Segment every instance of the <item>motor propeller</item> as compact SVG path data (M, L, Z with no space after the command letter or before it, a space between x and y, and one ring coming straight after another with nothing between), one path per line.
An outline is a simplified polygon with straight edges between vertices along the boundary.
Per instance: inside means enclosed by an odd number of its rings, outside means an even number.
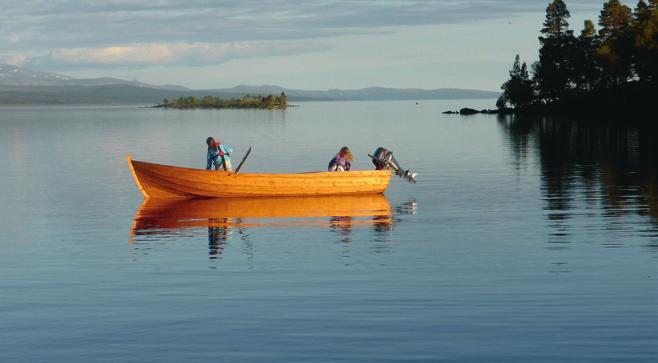
M406 170L402 169L398 162L393 155L393 153L385 148L379 147L375 150L374 155L368 154L368 156L372 158L373 163L377 170L392 170L396 175L405 179L411 183L416 183L416 179L417 173L412 172L408 169Z

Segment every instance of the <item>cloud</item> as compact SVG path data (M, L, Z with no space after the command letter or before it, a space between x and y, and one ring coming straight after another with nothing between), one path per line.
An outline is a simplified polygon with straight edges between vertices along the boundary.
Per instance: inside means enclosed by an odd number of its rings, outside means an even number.
M79 0L55 1L3 0L3 10L0 14L0 37L3 31L14 32L20 30L32 35L25 38L25 42L39 48L65 48L109 46L118 44L172 42L229 42L308 39L355 34L377 30L383 27L467 23L486 19L514 17L525 12L543 12L546 4L535 0L407 1L358 1L336 0L303 2L290 0L262 2L250 0L234 1L187 0L135 1L87 1ZM580 0L578 6L600 6L600 0Z
M353 1L345 0L300 1L296 0L261 1L257 0L113 0L99 1L77 0L0 0L2 4L0 15L0 47L5 59L11 58L35 69L55 71L110 67L147 67L151 65L213 65L240 58L301 54L340 45L342 40L352 36L366 35L373 40L383 34L405 28L420 28L424 26L472 24L498 19L513 20L531 13L541 17L549 0L407 0L388 1L374 0ZM580 0L569 4L569 9L596 18L602 0ZM441 34L437 32L413 39L419 42L439 40ZM465 32L456 36L465 40Z
M19 34L15 33L10 33L5 36L6 41L11 44L16 44L20 42L21 41L21 37Z
M63 48L54 50L45 56L35 57L24 63L37 68L47 69L102 68L125 67L141 67L157 65L215 65L234 59L264 56L275 56L304 53L324 49L312 44L289 42L252 42L208 43L196 42L192 43L176 42L174 43L142 43L127 45L92 48Z
M3 63L4 63L16 66L21 66L25 64L28 60L29 59L26 55L20 54L12 54L14 55L10 55L3 57L1 57Z

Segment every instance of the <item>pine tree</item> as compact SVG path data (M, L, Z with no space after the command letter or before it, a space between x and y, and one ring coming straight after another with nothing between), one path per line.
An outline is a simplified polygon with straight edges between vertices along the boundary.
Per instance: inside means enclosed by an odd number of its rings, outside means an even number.
M541 46L539 53L539 61L536 67L535 80L539 86L539 92L541 97L546 100L551 101L559 99L571 86L573 82L574 54L574 49L576 41L567 21L570 15L566 5L562 0L554 0L548 6L546 10L546 17L541 31L542 35L539 39Z
M604 4L599 17L599 26L600 24L599 37L600 45L597 51L597 57L602 66L604 86L618 85L627 81L632 75L631 67L632 61L632 46L630 34L631 16L631 9L627 6L621 4L619 0L610 0Z
M211 107L215 105L215 98L211 96L207 95L209 96L204 96L202 100L200 101L200 105L204 107Z
M656 80L658 63L658 11L655 0L648 4L644 1L640 0L637 5L633 13L633 16L630 33L631 32L633 52L633 69L635 73L641 81L649 81Z
M576 52L574 66L574 70L576 86L577 90L592 90L598 86L600 79L600 71L596 59L596 50L598 45L595 26L591 20L585 20L583 29L577 40Z
M504 91L502 98L502 105L508 102L516 108L523 108L529 105L533 100L533 90L526 63L521 64L519 55L517 53L512 68L509 73L510 79L504 83L501 87Z
M265 106L270 109L273 109L275 105L275 101L273 96L271 94L267 96L264 101L265 101Z
M525 62L523 62L521 68L521 81L519 87L519 92L518 96L517 103L520 107L525 107L532 103L534 99L534 92L533 83L531 79Z
M279 107L283 109L285 109L287 106L287 95L282 91L279 98L280 100Z
M650 47L649 62L649 70L650 80L654 82L654 83L658 83L658 0L649 0L649 8L652 14L651 21L651 25L654 31L653 41Z
M496 106L498 110L503 110L506 108L508 101L504 93L503 95L500 95L496 102Z
M573 35L573 32L569 28L567 20L570 16L570 14L565 3L561 0L555 0L549 4L546 10L546 16L541 33L547 35L548 38L554 37L559 38L563 36Z

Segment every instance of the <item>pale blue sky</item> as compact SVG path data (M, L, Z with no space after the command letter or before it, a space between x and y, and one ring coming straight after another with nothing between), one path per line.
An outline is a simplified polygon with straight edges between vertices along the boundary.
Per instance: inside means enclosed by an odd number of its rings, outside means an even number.
M249 1L172 0L144 1L133 0L90 1L0 0L0 61L37 70L58 72L77 77L109 76L160 84L178 84L193 88L220 88L243 84L273 84L291 88L319 89L364 87L371 86L437 88L448 87L498 90L517 52L529 63L536 60L539 33L548 1L534 0L412 1ZM578 34L585 19L596 21L604 0L566 1L572 15L570 25ZM634 1L622 1L633 8Z

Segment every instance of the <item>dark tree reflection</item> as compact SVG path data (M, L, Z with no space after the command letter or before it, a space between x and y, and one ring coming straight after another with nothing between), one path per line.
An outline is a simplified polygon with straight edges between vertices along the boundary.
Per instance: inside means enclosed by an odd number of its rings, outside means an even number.
M499 117L499 122L515 158L517 168L528 162L528 155L535 155L541 176L541 185L547 217L558 230L567 227L561 221L568 220L576 207L574 203L584 203L584 209L602 208L605 216L623 216L631 213L649 217L658 225L658 144L655 140L657 127L625 125L617 122L571 120L554 118L534 118L509 115Z

